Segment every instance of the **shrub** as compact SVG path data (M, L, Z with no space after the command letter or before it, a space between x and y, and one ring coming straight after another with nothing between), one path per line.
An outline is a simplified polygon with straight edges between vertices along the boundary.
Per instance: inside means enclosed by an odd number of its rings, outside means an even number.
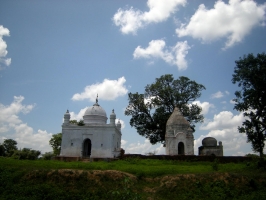
M24 148L21 150L17 150L13 153L12 158L23 160L34 160L38 159L38 158L41 153L41 152L36 150L32 150L28 148Z
M41 158L44 160L51 160L52 158L52 157L56 156L52 153L54 152L45 152L44 155L43 153Z
M218 159L215 159L212 164L212 167L214 171L218 171L219 166L219 162Z

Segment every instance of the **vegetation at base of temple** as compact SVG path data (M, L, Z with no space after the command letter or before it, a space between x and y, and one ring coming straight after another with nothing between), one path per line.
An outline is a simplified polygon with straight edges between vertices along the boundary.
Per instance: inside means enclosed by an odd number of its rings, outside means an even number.
M104 161L94 162L70 162L38 160L18 160L7 157L0 157L0 199L107 199L203 199L265 199L266 195L266 169L256 167L259 160L256 156L252 162L238 163L228 163L224 164L216 162L190 162L167 160L163 160L130 158L109 162Z
M49 143L53 149L53 154L55 155L59 155L61 150L61 149L62 133L59 133L52 135L52 137L49 142Z
M179 109L190 124L193 131L196 123L203 122L203 115L201 114L202 108L196 104L190 104L194 101L201 96L201 91L206 89L203 85L196 82L186 77L182 76L178 79L174 79L173 75L167 74L160 77L161 78L156 78L155 82L145 87L145 94L133 93L128 94L129 103L125 111L125 115L132 116L130 120L130 125L136 128L137 132L142 136L149 139L151 144L155 144L159 142L164 143L165 139L166 125L167 121L174 110L175 107L178 107Z
M263 157L263 149L265 145L266 137L266 54L262 53L255 56L253 54L249 54L238 60L237 59L232 80L233 83L238 85L241 89L235 92L236 97L237 98L233 100L236 102L234 109L243 112L247 118L238 129L240 133L246 133L247 137L247 142L251 143L254 152L259 152L260 156Z

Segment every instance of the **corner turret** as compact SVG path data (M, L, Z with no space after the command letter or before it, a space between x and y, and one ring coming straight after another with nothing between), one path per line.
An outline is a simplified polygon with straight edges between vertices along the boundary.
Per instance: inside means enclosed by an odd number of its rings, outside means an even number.
M111 114L110 115L110 123L111 125L115 125L116 115L114 112L114 109L113 109Z
M70 120L70 116L69 111L68 109L64 115L64 121L63 125L68 125Z

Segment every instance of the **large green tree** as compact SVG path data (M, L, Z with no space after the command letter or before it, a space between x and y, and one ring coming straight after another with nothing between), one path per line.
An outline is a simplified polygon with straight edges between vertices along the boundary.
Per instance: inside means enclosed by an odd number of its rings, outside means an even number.
M233 83L238 85L241 89L235 92L236 98L234 100L236 103L234 107L235 109L244 113L247 118L238 129L240 133L246 133L247 137L247 142L251 143L254 152L259 152L261 158L263 155L263 149L265 145L266 135L266 53L262 53L255 56L252 54L245 55L242 59L240 56L239 60L235 61L236 65L234 69L234 72L232 80Z
M160 77L161 78L156 78L155 82L145 87L145 94L133 93L128 94L129 103L125 111L125 115L132 116L130 120L130 125L136 128L139 135L143 136L149 139L151 144L155 144L159 142L164 143L165 139L166 124L176 105L179 108L183 115L190 123L192 129L194 130L195 123L203 121L203 116L200 114L202 110L200 106L191 103L201 96L201 91L205 89L205 87L186 77L182 76L178 79L174 79L173 75L167 74Z
M61 149L62 133L59 133L52 135L52 137L49 142L50 145L52 146L54 155L59 155L61 150Z

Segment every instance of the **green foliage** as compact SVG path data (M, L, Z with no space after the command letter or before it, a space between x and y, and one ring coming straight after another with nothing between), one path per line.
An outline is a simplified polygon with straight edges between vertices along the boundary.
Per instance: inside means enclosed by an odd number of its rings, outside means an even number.
M179 108L183 115L190 123L192 129L194 130L195 123L203 121L203 117L200 113L202 109L198 105L194 104L190 105L189 104L194 101L201 96L201 91L205 89L204 86L193 81L186 77L182 76L175 80L172 74L167 74L160 77L161 78L156 78L155 82L145 87L145 94L133 93L128 94L129 103L125 111L125 115L133 117L130 120L130 125L136 128L138 133L143 136L149 139L152 144L155 144L159 142L164 143L165 139L166 123L168 119L172 113L175 107Z
M0 199L62 199L66 200L79 199L139 199L202 199L206 200L211 199L266 199L266 172L259 169L252 169L243 163L237 163L219 164L219 173L211 169L211 162L186 162L167 160L144 160L139 158L133 159L114 161L110 163L106 162L93 162L89 163L77 162L67 162L38 160L34 161L28 160L17 160L5 157L0 157ZM117 176L118 171L130 172L130 170L135 170L134 176L124 173ZM91 171L99 167L103 170L108 170L105 174L98 171Z
M131 180L127 177L126 176L122 182L122 187L116 190L111 190L109 193L111 194L111 198L113 199L126 200L130 199L131 200L137 200L141 199L141 196L137 193L131 190L131 188L133 184Z
M76 124L79 126L84 126L85 124L83 120L81 120Z
M2 145L1 146L3 147L0 147L2 149L1 152L2 150L2 155L5 156L9 157L13 155L13 154L17 149L17 142L15 140L11 139L5 139Z
M78 124L77 120L70 120L69 123L74 124L78 125L76 124Z
M3 145L1 143L0 146L0 156L4 156L5 154L5 149Z
M55 156L53 152L45 152L44 155L43 153L41 158L44 160L51 160L53 156L54 157Z
M17 150L13 153L12 158L13 158L21 160L37 160L39 156L41 153L41 152L36 150L32 150L28 148L24 148L21 150Z
M212 164L212 167L214 171L218 171L219 167L219 163L218 159L215 159Z
M244 116L246 116L249 118L243 122L241 127L237 127L240 133L246 133L247 137L247 142L251 143L254 152L259 152L261 158L263 155L263 149L265 145L266 135L265 133L266 129L266 71L266 53L257 54L256 58L252 53L245 56L236 61L236 65L233 76L232 81L235 85L237 83L241 90L235 92L236 98L234 100L236 103L234 108L239 111L244 112Z
M85 124L83 120L78 120L80 121L75 120L72 120L68 121L72 124L75 124L79 126L84 126Z
M61 150L62 134L63 133L56 133L58 134L54 134L51 139L50 138L49 144L52 146L54 155L59 155Z

